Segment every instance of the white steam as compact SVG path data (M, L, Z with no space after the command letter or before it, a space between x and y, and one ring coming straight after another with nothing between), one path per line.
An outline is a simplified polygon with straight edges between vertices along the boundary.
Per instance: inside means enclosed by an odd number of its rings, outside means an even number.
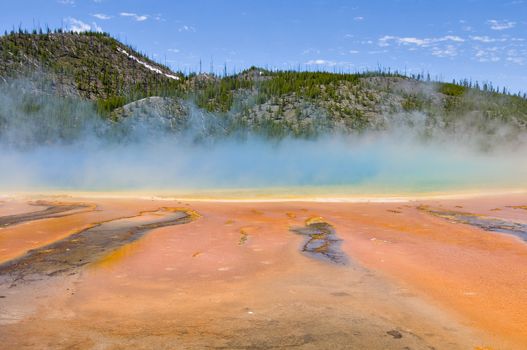
M113 190L186 191L225 188L313 187L338 186L350 192L391 193L468 189L527 188L527 148L524 135L515 129L499 125L487 126L484 133L473 127L469 119L449 131L437 123L432 124L420 115L392 118L392 124L384 130L344 136L333 133L310 140L288 138L278 141L255 135L248 131L243 138L233 137L216 137L211 141L197 142L194 134L199 127L186 126L189 132L167 132L157 119L128 120L119 125L106 122L96 116L91 107L83 102L57 99L51 96L29 97L37 100L28 104L28 97L18 93L4 92L0 96L0 191L62 190L103 191ZM222 118L210 115L206 121L213 122Z

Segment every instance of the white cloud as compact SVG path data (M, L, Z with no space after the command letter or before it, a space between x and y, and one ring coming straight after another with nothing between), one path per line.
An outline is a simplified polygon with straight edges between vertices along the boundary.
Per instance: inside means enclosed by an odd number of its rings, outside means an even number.
M350 55L351 54L356 54L360 52L357 50L349 50Z
M396 39L396 38L397 37L393 36L386 35L378 39L378 45L382 47L385 47L390 45L389 42Z
M360 21L364 20L364 17L362 16L357 16L353 18L355 21Z
M167 51L175 53L179 53L180 51L179 49L175 48L171 48L167 50Z
M465 20L462 19L458 21L462 26L462 30L465 31L469 32L473 31L473 27L467 24L469 23Z
M477 48L474 57L477 61L482 62L497 62L501 60L499 56L499 48L497 47L492 47L488 48Z
M66 25L68 30L71 31L79 33L81 32L94 31L101 32L103 31L101 27L99 26L94 22L93 21L91 25L75 18L69 17L64 19L64 21Z
M429 41L426 39L420 39L413 37L399 37L387 35L382 37L378 40L378 42L379 46L384 47L389 46L391 42L395 42L398 44L414 44L420 46L426 45Z
M134 19L136 21L140 22L144 21L148 19L148 15L139 15L135 13L123 12L122 11L119 15L123 17L130 17Z
M194 32L197 30L194 27L186 25L181 26L178 30L180 32Z
M389 46L392 41L399 45L413 45L421 47L428 47L438 43L450 41L460 43L466 40L458 36L453 35L449 35L441 37L435 38L425 38L409 37L405 37L391 36L387 35L378 39L378 45L382 47Z
M92 22L92 30L98 32L103 32L103 31L102 27L99 26L95 23L97 22Z
M402 46L411 51L415 51L421 49L427 50L433 56L444 58L452 58L458 56L460 48L462 43L466 42L466 39L456 35L447 35L439 37L417 38L419 37L403 37L387 35L378 39L378 46L383 47L388 47L394 44L398 46Z
M113 17L105 14L99 13L95 13L97 14L92 14L92 16L101 20L108 20L112 18Z
M58 3L65 5L74 5L75 3L75 1L73 0L57 0Z
M487 22L492 30L504 30L513 28L516 24L516 22L510 21L502 21L494 20L495 19L487 21Z
M432 49L432 55L436 56L437 57L454 57L458 55L457 47L453 45L447 45L446 47L442 48L436 47Z
M388 53L388 50L372 50L368 51L368 54L381 54Z
M463 42L466 40L458 36L452 35L448 35L443 37L442 37L437 40L440 41L450 41L459 42Z
M80 20L70 17L69 17L65 19L66 26L67 25L69 30L71 31L78 32L84 32L89 31L91 30L91 26L89 24L85 23Z
M472 40L481 42L486 43L490 43L495 41L496 40L487 36L470 36L470 37Z
M307 48L309 49L305 49L302 53L302 55L316 54L320 54L320 50L319 49L311 48Z
M508 40L505 38L492 38L488 36L470 36L470 39L476 41L478 41L484 43L502 42L506 42Z
M525 63L525 58L523 57L515 56L511 57L507 57L507 61L517 64L522 65Z
M316 59L314 60L310 60L305 63L307 65L312 65L329 66L335 66L336 64L336 62L328 60L322 59Z
M430 43L430 39L421 39L413 37L405 37L401 38L394 38L398 43L403 44L413 44L419 46L421 46L426 45Z
M521 52L515 49L511 49L506 52L506 54L507 58L505 59L509 62L514 63L520 65L526 64L526 60L527 50L521 50Z

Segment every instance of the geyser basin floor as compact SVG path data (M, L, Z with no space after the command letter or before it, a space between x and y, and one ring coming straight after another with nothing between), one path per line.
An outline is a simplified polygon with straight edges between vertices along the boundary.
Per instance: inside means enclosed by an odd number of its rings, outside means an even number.
M186 209L170 208L165 207L154 211L145 211L134 217L128 217L96 223L65 238L48 245L28 251L22 257L0 264L0 283L10 283L15 284L26 283L32 280L60 274L75 274L82 266L98 261L122 246L136 241L149 231L156 228L187 223L198 217L198 215Z
M527 195L510 195L467 199L425 200L396 203L241 202L237 203L160 201L156 200L88 198L52 198L56 201L97 205L97 210L62 217L37 220L0 229L0 262L5 264L33 249L38 249L87 228L90 224L134 216L141 223L140 212L155 212L162 207L187 208L203 216L184 225L153 228L138 240L112 249L79 270L79 275L57 274L34 281L0 284L0 348L13 349L71 348L142 349L175 348L262 348L349 349L474 349L478 347L498 349L523 349L527 347L527 273L527 244L515 236L483 230L477 227L447 220L418 209L421 204L444 210L468 212L518 223L527 223L527 210L517 209L527 204ZM320 217L334 229L340 241L339 249L349 258L347 265L335 264L301 254L306 237L292 233L289 229L303 227L314 217ZM24 201L4 198L0 206L0 216L33 211Z

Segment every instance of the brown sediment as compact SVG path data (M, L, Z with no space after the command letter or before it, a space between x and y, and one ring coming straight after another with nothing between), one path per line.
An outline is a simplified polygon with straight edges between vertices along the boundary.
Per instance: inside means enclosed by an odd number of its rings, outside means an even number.
M305 227L297 228L292 228L291 231L299 234L308 236L302 248L302 251L310 256L331 262L332 263L345 265L347 262L347 258L343 252L339 248L341 240L337 237L333 226L320 217L310 217L305 222Z
M507 206L510 208L514 209L518 209L527 210L527 205L518 205L516 206Z
M143 211L137 216L114 219L93 224L89 227L67 237L46 246L31 250L21 257L4 263L0 265L0 283L9 283L26 282L35 279L40 279L44 276L49 276L74 273L77 268L96 261L120 247L138 239L148 231L157 228L191 222L200 215L192 210L164 207L154 211Z
M432 215L458 223L467 224L481 229L487 231L501 233L511 234L527 242L527 224L518 223L495 218L491 218L476 214L442 209L433 209L428 206L421 205L417 208ZM510 207L514 209L518 207Z
M80 209L88 209L95 210L95 206L90 204L82 203L68 203L58 202L36 201L29 204L36 206L41 206L46 207L45 209L38 211L5 216L0 217L0 227L5 227L25 222L49 218L57 218L78 213Z
M244 245L246 243L249 236L248 232L243 228L241 228L240 231L240 238L238 244L239 245Z

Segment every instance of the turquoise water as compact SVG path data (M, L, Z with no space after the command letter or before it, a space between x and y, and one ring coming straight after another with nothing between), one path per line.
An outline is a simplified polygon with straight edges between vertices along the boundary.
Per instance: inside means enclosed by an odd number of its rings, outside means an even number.
M213 145L189 145L162 139L136 144L117 145L83 144L43 147L27 151L3 152L0 156L0 190L15 190L126 191L204 194L214 192L237 192L297 194L309 195L322 193L341 195L417 193L455 191L484 191L492 189L527 189L527 153L520 149L489 153L481 152L455 143L420 143L391 136L387 138L369 139L330 138L316 141L288 140L277 143L254 140L246 142L224 142Z

